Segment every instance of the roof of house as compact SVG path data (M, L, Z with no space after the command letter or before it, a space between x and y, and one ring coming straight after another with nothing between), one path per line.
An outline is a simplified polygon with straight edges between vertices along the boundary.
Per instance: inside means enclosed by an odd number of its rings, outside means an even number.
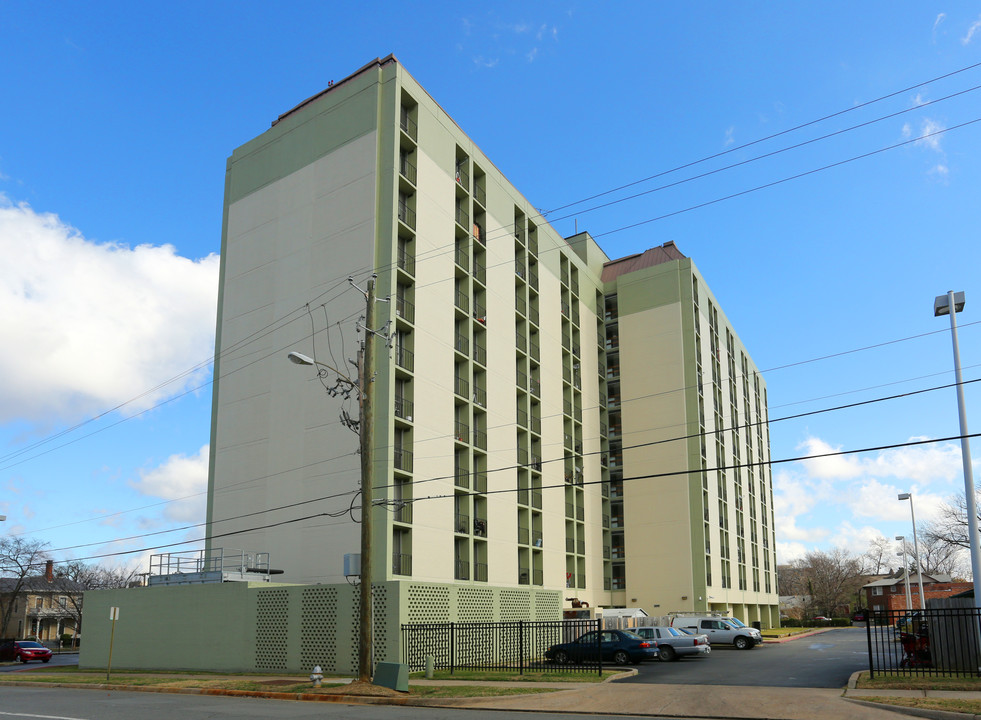
M74 592L81 592L86 589L83 585L75 581L62 577L56 577L50 581L43 575L25 577L19 592L30 592L34 593L43 592L59 593ZM0 578L0 594L13 592L19 581L17 578Z
M899 572L896 576L888 576L864 585L863 588L878 587L889 587L905 583L906 573ZM924 585L939 583L948 583L952 582L951 576L941 573L930 574L924 573L922 575ZM910 582L915 583L919 582L916 574L910 574Z
M608 282L622 275L646 268L672 261L687 258L678 249L673 241L667 241L661 246L652 248L640 253L613 260L604 264L601 278L603 282Z

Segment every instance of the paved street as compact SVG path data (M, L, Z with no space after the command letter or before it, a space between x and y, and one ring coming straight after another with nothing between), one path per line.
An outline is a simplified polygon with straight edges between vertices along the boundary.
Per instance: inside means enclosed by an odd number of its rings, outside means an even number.
M0 672L29 672L33 670L43 670L58 666L71 665L77 665L79 656L76 652L75 654L55 654L49 663L34 662L30 662L26 664L18 662L12 663L0 663Z
M626 683L699 684L745 686L843 688L852 672L869 668L865 628L841 628L793 641L777 644L764 644L748 651L739 651L727 646L713 646L711 656L688 658L672 663L654 662L641 665L637 677L622 681Z

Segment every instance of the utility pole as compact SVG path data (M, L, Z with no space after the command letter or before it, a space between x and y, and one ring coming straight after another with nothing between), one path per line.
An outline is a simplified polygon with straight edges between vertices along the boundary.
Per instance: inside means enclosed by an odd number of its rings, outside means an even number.
M366 298L365 331L364 340L358 354L359 418L361 465L362 521L361 526L360 593L359 681L371 683L372 677L372 563L373 455L373 436L374 357L372 340L374 333L375 280L373 276L367 283Z
M359 418L356 422L342 410L342 422L353 430L356 426L359 436L359 450L361 458L361 487L362 503L360 570L358 681L368 683L372 681L373 616L372 599L372 525L374 466L373 404L375 367L373 341L375 337L385 338L390 348L392 339L388 334L388 324L383 331L375 330L375 275L373 274L362 291L355 283L353 277L349 277L350 284L365 296L366 306L364 325L358 324L359 330L364 330L364 338L359 347L355 363L358 373L357 378L353 380L338 369L297 352L290 352L287 357L295 364L315 366L321 379L326 378L329 370L338 376L335 386L326 389L330 396L341 394L347 399L352 388L358 395ZM381 302L389 302L388 297Z

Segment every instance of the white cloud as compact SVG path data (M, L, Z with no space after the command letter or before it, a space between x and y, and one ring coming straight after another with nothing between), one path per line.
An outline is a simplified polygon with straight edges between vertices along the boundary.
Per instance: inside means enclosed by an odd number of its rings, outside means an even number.
M949 169L947 165L941 163L934 166L929 172L929 174L936 176L944 180L946 180L949 174Z
M973 37L978 31L981 27L981 15L978 19L970 25L965 36L962 38L961 42L963 45L967 45L971 42Z
M913 106L916 107L923 105L926 101L922 94L923 93L918 93L913 97L912 102ZM907 124L904 129L909 127Z
M903 136L906 140L912 136L912 126L908 123L904 123L901 131Z
M538 47L534 47L526 56L529 62L533 62L538 54Z
M816 457L812 460L802 461L808 476L821 479L847 479L859 476L862 472L854 456L833 454L827 457ZM819 438L809 437L798 447L803 448L808 456L828 455L840 451L841 447L833 447Z
M935 32L939 26L946 18L946 13L939 13L936 18L933 26L932 31Z
M479 67L486 68L492 68L496 66L499 62L498 58L487 59L482 56L478 56L473 59L474 63Z
M140 470L140 481L131 481L130 486L147 496L175 501L165 506L164 515L168 520L179 522L200 522L204 520L206 500L204 493L207 489L209 456L209 445L204 445L197 454L190 457L178 454L170 456L164 464L150 470Z
M941 135L937 134L945 130L945 126L941 123L926 117L922 122L920 135L916 143L917 144L938 152L942 152L940 145Z
M726 147L734 143L734 134L735 130L734 126L730 126L725 132L724 145Z
M111 408L156 387L212 356L217 296L218 257L214 254L197 261L178 256L173 246L127 245L92 242L53 213L38 213L25 203L15 205L0 193L0 316L0 378L0 424L16 418L48 422L68 421ZM185 388L200 384L208 375L205 367L177 382L145 394L129 408L142 410Z

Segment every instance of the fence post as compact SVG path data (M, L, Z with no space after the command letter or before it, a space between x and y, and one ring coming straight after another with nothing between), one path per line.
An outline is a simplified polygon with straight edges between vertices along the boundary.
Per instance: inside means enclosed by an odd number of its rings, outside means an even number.
M519 675L523 675L525 658L524 647L524 622L519 620L519 628L518 626L519 634Z
M449 639L450 649L449 647L450 674L454 675L455 657L455 623L450 621L450 635Z
M872 636L871 631L873 623L873 614L871 609L867 615L866 625L867 631L867 641L869 664L870 679L874 677L874 668L872 644Z
M595 619L595 628L597 632L598 646L598 651L597 655L598 659L598 675L602 678L602 669L603 665L602 654L602 636L601 638L602 622L600 619Z

